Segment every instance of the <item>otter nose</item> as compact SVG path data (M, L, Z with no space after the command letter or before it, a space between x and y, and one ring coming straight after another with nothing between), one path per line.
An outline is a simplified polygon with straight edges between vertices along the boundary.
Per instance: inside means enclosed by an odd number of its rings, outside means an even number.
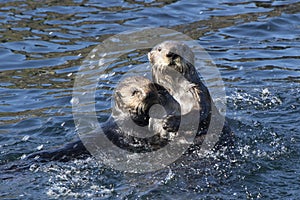
M177 54L172 52L168 52L166 55L166 57L168 57L172 59L173 60L177 58L178 57L180 56L178 55Z

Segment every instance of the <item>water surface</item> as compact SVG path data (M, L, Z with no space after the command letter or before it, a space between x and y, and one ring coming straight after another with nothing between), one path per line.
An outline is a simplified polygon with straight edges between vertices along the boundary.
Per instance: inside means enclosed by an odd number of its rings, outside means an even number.
M232 154L213 153L205 158L181 161L163 170L146 174L129 174L118 172L96 163L93 158L63 162L52 162L40 164L30 164L30 169L5 171L1 172L0 197L6 199L43 199L47 198L86 199L255 199L298 199L300 186L299 169L300 123L300 2L296 0L292 1L249 1L245 0L233 1L166 1L154 0L136 1L132 0L96 1L91 0L57 1L7 1L0 2L0 148L0 164L2 169L19 163L24 155L42 149L46 149L63 144L77 137L73 120L71 102L74 79L82 61L94 47L110 36L124 31L147 26L164 27L183 32L199 42L212 57L221 73L226 88L227 100L227 114L229 121L237 136L236 152ZM124 63L116 66L119 72L126 72L131 61L135 59L135 64L147 62L146 52L136 52L127 57ZM100 121L108 117L110 104L99 96L98 100ZM108 99L115 84L112 76L107 76L106 94Z

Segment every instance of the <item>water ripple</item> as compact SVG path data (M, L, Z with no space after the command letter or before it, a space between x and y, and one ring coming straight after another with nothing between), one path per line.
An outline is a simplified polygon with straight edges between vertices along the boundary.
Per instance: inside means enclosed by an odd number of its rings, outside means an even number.
M112 171L94 162L91 157L87 160L75 160L65 163L53 162L43 165L35 164L20 172L16 170L6 171L0 175L1 185L0 197L9 198L34 198L47 195L48 198L77 198L170 199L180 197L188 199L251 199L255 198L274 199L299 199L299 179L294 175L299 173L299 152L300 72L299 68L300 52L300 0L282 1L278 0L266 1L239 0L211 1L147 0L129 0L99 1L94 0L54 1L21 1L5 0L0 3L0 147L0 167L29 165L19 158L42 147L45 149L62 144L74 138L76 133L72 117L71 101L74 78L83 60L94 47L110 36L132 28L150 26L171 28L185 33L198 41L211 55L220 71L226 86L227 98L227 117L237 136L236 149L228 155L221 152L213 153L205 158L185 158L166 169L151 174L134 175ZM138 51L133 49L117 61L100 78L96 96L97 103L96 108L100 121L106 119L110 112L112 92L121 75L136 66L147 62L146 54L148 50Z

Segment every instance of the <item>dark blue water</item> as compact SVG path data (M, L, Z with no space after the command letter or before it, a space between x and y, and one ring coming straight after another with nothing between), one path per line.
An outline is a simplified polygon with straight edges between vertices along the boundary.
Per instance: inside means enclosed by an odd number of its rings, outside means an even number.
M20 163L25 155L39 150L61 145L77 137L73 120L71 103L74 80L81 63L94 47L110 36L134 28L149 26L170 28L184 33L194 39L206 49L216 63L226 87L227 111L229 122L237 137L236 150L231 154L213 153L203 158L180 161L163 170L145 174L129 174L115 171L96 162L93 158L72 160L68 162L30 163L30 169L2 171L0 175L0 199L75 199L260 199L300 199L300 164L299 160L300 136L300 1L245 1L161 1L149 0L79 1L6 1L0 2L0 161L1 169ZM139 63L147 63L146 52L136 52L127 57ZM109 112L108 103L102 99L104 110L98 110L99 115L107 116ZM126 72L128 67L127 62L116 66L120 72ZM115 84L107 83L107 92L109 95ZM106 79L114 79L110 75Z

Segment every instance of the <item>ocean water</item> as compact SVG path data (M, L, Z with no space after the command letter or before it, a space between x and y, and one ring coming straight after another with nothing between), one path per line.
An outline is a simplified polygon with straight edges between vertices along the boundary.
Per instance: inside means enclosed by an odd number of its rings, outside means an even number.
M300 136L300 1L270 1L224 0L220 1L130 0L96 1L92 0L56 1L17 1L8 0L0 2L0 170L0 199L192 199L300 199L300 164L299 160ZM111 36L127 31L148 26L166 28L181 32L192 38L208 52L220 73L226 90L226 116L237 137L234 152L229 153L215 152L202 157L193 157L178 161L163 169L154 172L135 174L121 172L99 163L92 157L64 162L52 161L44 163L39 163L23 160L27 154L43 149L55 148L77 138L72 109L72 95L75 77L84 60L95 47ZM99 82L100 88L96 95L96 110L100 121L104 121L110 114L111 95L117 81L116 77L127 72L132 65L142 65L147 63L147 50L133 49L111 67L115 72L104 73ZM29 167L13 167L25 162Z

